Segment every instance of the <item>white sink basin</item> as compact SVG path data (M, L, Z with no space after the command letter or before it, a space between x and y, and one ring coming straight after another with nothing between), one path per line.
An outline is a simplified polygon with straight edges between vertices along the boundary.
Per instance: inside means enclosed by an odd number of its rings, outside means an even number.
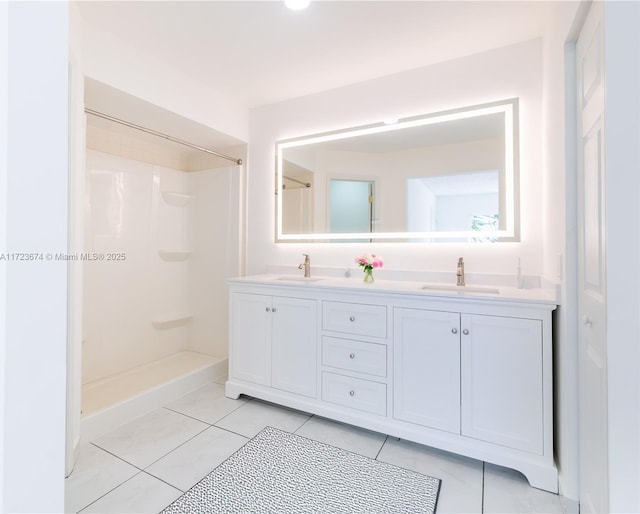
M420 288L424 290L443 291L447 291L461 293L476 293L499 294L500 290L494 287L474 286L461 286L442 284L434 284L430 285L424 285Z
M314 277L292 276L281 276L276 279L276 280L283 281L298 282L309 283L320 281L324 279L320 278Z

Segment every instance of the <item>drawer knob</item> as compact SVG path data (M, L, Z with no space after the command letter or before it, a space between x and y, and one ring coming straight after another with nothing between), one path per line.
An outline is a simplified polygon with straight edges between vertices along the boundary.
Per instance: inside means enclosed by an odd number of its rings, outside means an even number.
M353 322L355 321L355 316L350 316L349 319L352 323Z
M353 390L352 389L349 393L349 395L353 397L354 395L355 397L355 391Z
M464 329L463 332L464 335L468 335L469 334L469 330L468 329Z
M455 328L452 328L451 332L454 334L457 334L458 332L459 331Z
M349 357L350 359L354 359L355 358L355 354L354 353L350 353Z

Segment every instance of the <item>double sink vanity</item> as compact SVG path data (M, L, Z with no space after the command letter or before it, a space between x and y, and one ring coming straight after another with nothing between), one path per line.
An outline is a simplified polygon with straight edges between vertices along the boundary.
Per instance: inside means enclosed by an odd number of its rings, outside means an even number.
M286 273L257 275L230 280L230 339L228 397L236 398L243 394L439 449L519 470L536 487L557 493L558 477L553 455L552 314L557 305L556 296L546 289L506 287L490 284L489 276L465 285L463 259L458 259L457 281L433 283L415 279L438 274L399 272L392 277L406 279L364 283L360 277L311 276L308 255L301 266L305 276ZM328 131L276 142L275 243L408 243L437 244L441 242L493 245L519 241L519 98L514 98L355 127L326 127ZM514 282L523 286L519 262Z
M230 356L226 396L236 398L243 394L396 437L521 471L533 486L557 493L557 473L553 453L552 362L552 312L557 306L554 295L543 289L523 289L477 285L460 286L409 281L380 280L366 285L360 278L306 277L295 275L266 274L230 279Z

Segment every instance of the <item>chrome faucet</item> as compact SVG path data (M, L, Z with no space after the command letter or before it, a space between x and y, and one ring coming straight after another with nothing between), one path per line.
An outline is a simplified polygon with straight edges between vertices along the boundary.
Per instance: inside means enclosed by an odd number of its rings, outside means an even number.
M309 254L303 254L305 258L303 263L301 263L298 267L298 269L303 269L304 267L304 277L307 278L311 276L310 273L310 259Z
M465 286L464 269L464 262L462 256L458 259L456 275L457 279L457 286Z

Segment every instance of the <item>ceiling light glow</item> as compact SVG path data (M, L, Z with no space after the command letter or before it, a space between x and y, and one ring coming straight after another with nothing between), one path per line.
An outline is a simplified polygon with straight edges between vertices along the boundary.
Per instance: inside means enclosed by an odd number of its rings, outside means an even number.
M300 10L304 9L309 6L310 2L310 0L284 0L285 5L290 9L295 10Z

